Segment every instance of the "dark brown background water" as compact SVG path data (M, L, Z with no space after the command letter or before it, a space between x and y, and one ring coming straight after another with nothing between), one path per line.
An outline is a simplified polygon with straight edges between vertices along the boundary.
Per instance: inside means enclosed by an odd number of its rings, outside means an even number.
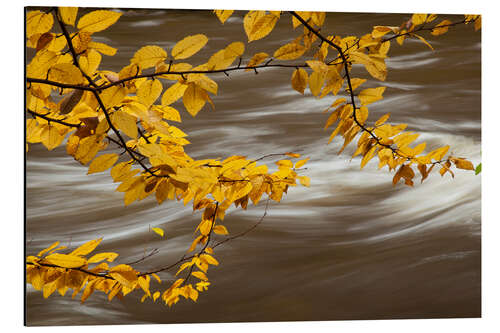
M258 72L214 76L219 85L219 96L213 97L217 111L204 110L195 118L182 111L183 122L179 127L188 133L192 144L186 148L193 157L225 157L236 154L258 157L268 153L290 151L299 152L311 157L306 173L312 180L310 188L293 188L280 204L270 206L268 216L256 230L217 249L216 256L222 265L208 270L212 284L196 303L182 301L172 308L149 302L139 303L140 293L129 294L122 302L116 299L109 303L103 295L95 294L83 305L76 299L54 295L47 300L27 286L27 325L63 325L304 320L463 317L481 316L481 176L458 171L454 180L433 175L423 184L410 188L392 185L390 173L378 170L374 161L359 172L359 160L350 161L351 149L338 156L339 140L327 146L328 134L321 129L327 117L321 112L333 101L329 98L318 100L308 94L305 98L290 88L291 70L269 69ZM139 259L145 251L159 247L160 253L136 267L145 270L176 261L189 245L199 216L175 201L158 206L153 197L126 207L108 173L86 176L86 169L65 154L63 148L50 152L38 145L31 145L27 159L26 222L27 254L34 254L56 240L76 246L87 240L104 237L100 250L120 252L119 263ZM429 38L436 50L432 51L420 43L409 41L402 47L394 43L389 54L385 99L370 107L372 119L391 111L393 122L408 122L410 129L421 132L430 149L449 143L453 153L479 163L481 147L480 66L480 33L462 25L439 38ZM155 44L168 49L184 36L202 32L210 38L209 44L193 59L200 62L231 41L242 41L247 45L245 60L260 51L272 52L292 37L290 16L284 14L273 33L263 40L247 44L242 25L242 13L235 14L222 26L211 12L201 11L127 10L116 24L104 32L96 34L96 39L118 48L117 56L104 58L101 69L117 70L127 64L135 51L144 45ZM369 32L374 25L398 25L410 15L355 13L329 13L323 32L328 34L359 35ZM264 212L264 205L243 211L231 209L224 223L233 235L254 224ZM149 226L165 228L168 241L161 241L148 231ZM169 272L160 275L165 280L173 279ZM357 75L368 76L364 70L357 69Z

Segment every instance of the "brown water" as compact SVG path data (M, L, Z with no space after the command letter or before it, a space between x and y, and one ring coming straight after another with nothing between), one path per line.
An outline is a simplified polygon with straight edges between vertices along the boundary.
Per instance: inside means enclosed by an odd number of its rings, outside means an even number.
M422 185L393 187L391 173L377 170L375 161L359 172L359 160L350 161L351 149L338 156L339 141L327 146L328 134L321 129L326 119L322 112L333 100L301 96L290 88L291 69L267 69L259 72L212 76L219 83L219 96L214 97L216 112L205 109L194 119L184 111L180 128L186 131L192 144L186 148L193 157L225 157L236 154L258 157L268 153L292 151L311 157L306 175L312 178L311 188L292 188L281 204L272 204L263 223L252 232L217 249L216 256L222 265L208 271L213 284L195 303L182 301L172 308L146 301L141 304L139 292L108 302L103 294L95 294L83 305L76 299L54 295L45 301L40 293L27 286L27 325L59 325L359 319L404 318L477 317L481 315L481 176L457 170L455 179L433 175ZM65 154L63 148L48 153L42 146L32 145L27 158L26 226L27 254L34 254L56 240L76 246L87 240L104 237L100 250L116 250L122 263L139 259L145 252L158 247L160 253L136 266L141 270L147 270L176 261L190 243L199 215L176 201L158 206L153 197L126 207L108 173L86 176L86 169ZM449 143L455 155L469 157L476 165L480 160L481 143L480 70L481 34L462 26L439 38L429 38L436 50L432 52L424 44L409 41L402 47L394 43L391 49L385 99L370 107L372 119L391 111L393 122L405 122L427 142L429 149ZM118 48L117 56L104 58L103 69L117 70L127 64L135 51L143 45L153 44L168 48L186 35L202 32L211 39L206 48L194 58L198 63L233 40L246 42L240 12L222 26L212 13L201 11L156 11L134 10L124 12L119 22L103 33L96 33L96 39ZM322 32L358 36L369 31L373 25L399 25L409 15L352 13L348 14L330 13ZM271 36L246 46L245 61L260 50L270 53L290 38L290 16L284 14ZM224 222L232 234L243 231L255 223L264 212L262 203L245 211L231 209ZM169 241L161 241L148 231L150 225L164 228ZM160 274L165 281L173 278L170 272ZM367 78L364 69L356 73Z

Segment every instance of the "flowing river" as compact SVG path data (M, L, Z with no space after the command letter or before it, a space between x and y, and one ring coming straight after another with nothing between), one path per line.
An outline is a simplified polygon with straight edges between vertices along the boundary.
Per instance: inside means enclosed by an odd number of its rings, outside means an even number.
M219 86L218 96L214 96L215 112L207 107L194 119L177 103L183 122L177 126L190 135L186 150L193 158L226 157L237 154L255 158L271 153L294 151L311 158L303 174L311 177L311 186L291 188L280 204L270 204L267 216L256 229L217 248L215 254L221 265L208 269L211 284L207 292L201 293L197 303L182 300L170 309L162 303L140 302L140 291L108 303L106 296L97 291L82 305L77 297L53 295L46 299L29 285L26 291L27 325L60 325L311 320L470 317L481 316L481 175L459 170L453 180L448 173L443 179L436 171L422 184L417 180L414 187L392 185L392 173L378 169L374 159L360 172L359 157L351 160L354 144L342 154L336 154L343 141L339 138L327 146L329 133L322 130L327 117L322 111L334 101L331 97L315 99L307 88L305 97L291 89L290 80L293 68L271 68L258 71L211 75ZM118 263L136 261L156 247L160 252L136 265L136 269L145 271L177 261L191 243L200 214L179 202L165 202L159 206L153 196L124 208L122 193L117 192L108 172L86 175L87 168L66 155L64 146L49 153L42 145L30 145L26 163L26 255L35 254L56 240L73 247L92 239L104 237L98 250L119 252ZM469 158L476 166L481 159L481 36L470 26L457 26L441 37L429 37L435 52L420 42L407 40L403 46L393 43L389 52L387 82L366 82L365 87L386 86L385 99L370 106L370 121L390 111L392 123L408 123L410 130L422 133L417 142L426 141L429 150L448 144L453 155ZM265 39L248 44L242 25L242 13L235 13L223 26L210 11L124 10L121 19L109 29L95 35L95 39L119 49L114 57L103 56L101 68L116 71L128 64L135 51L146 45L158 45L170 51L175 42L188 35L202 33L209 37L209 44L188 62L198 64L231 41L243 41L246 46L243 65L257 52L273 53L280 45L294 38L290 16L285 12L272 33ZM322 33L361 36L377 25L397 26L411 16L402 14L329 13ZM248 211L231 208L224 222L231 234L242 232L256 223L264 213L265 203L264 199L257 207L249 205ZM166 241L149 231L149 227L162 227L166 233ZM363 68L354 67L355 77L370 77ZM159 274L165 280L173 280L174 270ZM464 16L445 16L454 22Z

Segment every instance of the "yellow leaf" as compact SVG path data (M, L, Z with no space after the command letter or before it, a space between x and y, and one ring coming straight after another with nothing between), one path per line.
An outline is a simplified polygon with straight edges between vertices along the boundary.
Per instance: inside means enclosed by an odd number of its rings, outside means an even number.
M101 31L106 29L113 24L120 18L122 14L113 11L107 10L97 10L89 13L80 18L77 27L80 31L84 31L92 33Z
M226 227L222 225L217 225L213 228L213 232L216 234L225 235L229 234L229 233Z
M358 95L359 100L361 101L361 105L367 105L374 102L382 99L383 98L382 94L383 94L386 88L387 87L378 87L376 88L369 88L361 91Z
M80 71L77 67L72 64L68 63L58 63L50 68L48 78L52 81L69 84L80 84L84 82L84 79Z
M471 170L475 170L474 166L473 165L470 161L464 159L458 158L453 158L452 161L455 165L456 167L460 169Z
M307 63L307 65L315 72L317 72L321 74L324 73L326 74L328 71L328 65L326 65L323 61L315 60L309 60L305 62Z
M110 168L115 164L119 157L118 154L103 154L94 159L90 164L89 167L87 174L91 174L101 172L106 170Z
M361 169L372 159L374 155L377 148L377 146L375 145L365 154L361 162Z
M431 49L434 50L434 49L431 44L426 41L423 37L416 34L412 34L415 36L419 39L426 45Z
M250 60L247 65L247 67L254 67L258 65L262 62L267 58L270 56L268 54L264 52L260 52L260 53L255 54ZM250 71L253 69L249 68L248 68L244 70L246 71Z
M42 34L50 31L53 25L54 20L52 14L47 14L37 10L35 11L31 11L27 13L26 18L26 36L29 38L36 34Z
M214 12L217 16L222 24L231 16L234 11L235 10L214 10Z
M390 116L390 113L388 113L384 115L377 120L374 125L376 126L374 127L377 127L381 125L387 121Z
M205 35L201 34L198 34L186 37L177 43L173 48L171 54L174 59L185 59L197 53L200 49L204 47L208 41L208 39Z
M201 88L197 85L193 83L189 83L187 88L184 93L183 98L183 102L186 109L193 117L202 109L206 102L208 96L204 89Z
M271 14L264 14L263 16L258 12L253 12L260 14L253 14L248 20L247 18L252 12L249 12L244 19L244 27L248 37L248 42L261 39L268 35L274 28L279 18L275 15Z
M325 79L325 75L319 72L314 71L310 76L309 79L309 87L311 92L314 96L318 96L324 83Z
M78 7L59 7L59 12L61 16L63 23L67 24L68 25L74 26L78 10Z
M216 95L217 93L218 87L217 83L205 75L203 74L189 74L187 80L188 82L192 82L199 86L201 88Z
M419 25L425 22L427 17L427 14L413 14L411 20L414 25Z
M164 107L173 103L183 96L188 86L188 85L177 82L165 90L161 100L161 103Z
M300 176L298 177L301 184L302 185L308 187L310 186L310 178L306 176Z
M112 114L112 121L117 128L122 131L128 136L133 139L136 139L138 135L138 130L135 117L122 110L119 110Z
M379 38L383 36L389 32L394 30L390 27L384 26L374 26L371 35L373 39Z
M174 108L166 105L164 106L153 106L152 110L157 110L161 112L164 119L177 122L181 122L181 118L179 112Z
M448 25L452 23L450 20L447 20L445 19L434 27L434 28L431 32L432 35L437 36L445 33L448 31L449 27Z
M156 301L159 297L161 293L158 291L156 291L153 295L153 301Z
M110 110L109 109L120 104L123 100L127 94L127 90L125 87L119 86L112 86L112 87L105 89L100 95L100 97L106 109Z
M157 274L153 273L152 272L152 276L159 282L157 283L161 283L161 280Z
M367 81L366 79L352 78L351 81L351 85L353 92L357 88L362 84Z
M69 255L78 256L83 256L88 254L94 250L99 244L102 240L102 238L99 238L85 243L70 253Z
M208 254L201 254L200 257L201 260L209 264L213 265L217 265L220 263L217 260L210 255Z
M68 268L75 268L80 267L86 264L87 263L86 259L78 256L72 255L62 254L58 253L54 253L46 257L45 260L50 263L57 266Z
M301 160L296 163L295 165L295 169L299 169L300 168L307 163L310 158L306 158L306 159Z
M299 44L295 43L291 42L293 43L286 44L282 46L274 52L274 53L273 57L282 60L292 60L296 59L300 57L305 53L306 49L305 47Z
M58 246L60 242L58 241L55 242L47 248L41 251L36 255L39 257L40 257L47 252L48 252L53 249L57 247Z
M194 271L196 272L192 272L192 275L203 281L207 281L208 279L204 272L198 271Z
M41 134L42 143L43 143L46 148L50 151L59 146L62 142L64 138L64 136L60 134L59 130L54 126L47 126Z
M109 275L124 286L128 288L132 288L135 281L136 283L137 280L137 275L132 269L128 270L125 268L117 269L118 266L117 266L110 270ZM121 266L128 266L126 265L118 265Z
M305 89L307 85L308 79L308 75L307 73L304 69L300 68L298 69L297 69L293 72L291 80L292 88L302 94L304 94Z
M157 99L161 94L163 87L160 80L152 79L154 80L148 80L142 83L137 90L137 96L139 101L144 105L149 108Z
M100 64L102 57L98 52L92 49L91 49L87 51L85 55L80 57L79 60L80 68L88 75L92 77L98 68Z
M384 59L378 58L376 56L372 56L356 51L352 51L349 55L353 63L359 63L364 65L366 69L370 74L373 77L379 80L384 81L387 75L387 68Z
M137 281L142 290L146 293L146 296L151 296L149 289L149 284L150 278L149 276L145 277L143 276L139 276L141 277L138 277Z
M103 54L110 56L114 56L116 53L117 49L103 43L91 41L92 42L89 42L87 46L89 49L93 49Z
M118 256L118 254L113 252L106 252L104 253L100 253L93 255L89 260L88 258L88 263L96 263L105 260L109 262L113 262Z
M177 275L183 271L185 269L194 265L193 261L189 262L187 262L182 264L176 274Z
M162 237L164 236L164 232L163 229L157 227L153 227L152 229L151 227L152 231L153 231Z
M288 152L284 154L286 155L293 158L297 158L301 156L300 154L291 152Z
M131 59L131 63L136 64L142 69L153 67L159 64L164 61L167 57L167 52L159 46L149 45L150 46L145 46L140 49L135 53L133 58Z
M233 63L235 59L241 56L244 52L245 47L242 42L234 42L229 44L226 48L217 52L211 56L207 63L207 69L212 70L216 70L225 69Z

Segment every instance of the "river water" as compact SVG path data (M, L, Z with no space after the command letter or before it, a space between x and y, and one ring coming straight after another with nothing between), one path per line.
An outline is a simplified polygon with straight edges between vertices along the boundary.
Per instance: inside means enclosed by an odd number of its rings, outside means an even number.
M351 160L352 148L337 156L341 139L327 146L328 134L322 130L327 115L321 112L332 102L332 98L316 99L307 92L305 98L290 88L291 69L265 69L257 75L251 72L212 76L219 85L219 95L212 97L217 110L204 109L195 119L183 111L181 129L188 133L191 144L186 149L194 158L219 157L241 154L254 158L270 153L294 151L311 158L304 173L311 178L311 188L291 188L280 204L270 204L268 215L255 230L216 249L216 255L221 265L208 271L212 284L196 303L183 301L171 308L148 301L140 303L140 292L108 302L104 295L96 293L81 306L79 300L54 294L46 300L29 285L26 292L27 325L60 325L308 320L475 317L481 316L481 176L458 170L454 179L433 174L424 184L392 186L392 175L371 162L360 172L358 159ZM119 263L133 262L156 247L160 253L135 266L140 270L147 270L176 261L189 245L200 216L178 202L167 202L158 207L154 196L126 207L108 172L86 176L87 169L65 155L64 147L48 153L42 145L31 145L27 156L26 223L27 255L34 254L56 240L73 247L91 239L104 237L99 250L120 252ZM411 130L418 131L429 149L450 143L454 155L467 157L476 165L481 159L481 35L470 26L459 26L440 38L429 38L435 51L418 42L407 41L402 48L394 42L389 53L386 98L370 107L372 120L390 111L393 123L408 123ZM208 11L167 11L127 10L114 26L96 35L95 39L118 48L116 57L104 57L101 69L118 70L127 64L136 50L145 45L154 44L170 49L175 42L190 34L205 33L210 43L192 60L198 64L231 41L243 41L246 45L244 64L256 52L272 53L280 45L293 38L290 15L283 15L273 33L265 39L247 44L242 25L242 13L236 13L223 25ZM328 13L324 34L361 35L376 25L400 25L409 15L356 13ZM242 232L258 221L264 211L265 201L245 211L230 209L224 222L231 234ZM168 241L161 240L147 229L155 226L164 228ZM364 69L354 69L357 76L368 77ZM166 280L173 279L171 271L159 275ZM365 86L375 86L381 83L369 81ZM453 22L461 17L448 16Z

